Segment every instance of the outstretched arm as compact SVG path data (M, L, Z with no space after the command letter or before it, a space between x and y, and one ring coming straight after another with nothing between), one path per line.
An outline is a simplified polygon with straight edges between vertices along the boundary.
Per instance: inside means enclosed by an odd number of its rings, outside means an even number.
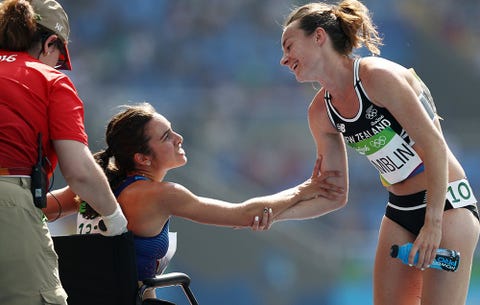
M325 189L337 190L337 187L326 182L326 178L338 176L337 172L332 171L324 173L318 177L308 179L300 185L271 195L256 197L247 200L240 203L234 203L212 198L197 196L184 187L177 184L164 182L159 184L158 188L153 188L157 194L153 194L150 196L159 198L156 205L159 210L159 214L164 215L166 214L180 216L197 222L222 226L241 227L250 227L257 228L255 223L252 223L256 216L261 216L260 220L259 229L263 229L270 218L278 215L285 210L301 201L312 199L317 196L326 195L331 192Z
M317 159L320 160L316 165L313 176L319 175L321 177L332 170L341 174L329 177L324 181L336 186L343 192L335 194L338 196L330 196L324 194L318 197L303 201L289 208L279 215L275 217L274 221L287 220L298 220L318 217L341 208L346 205L348 198L348 169L346 149L342 135L336 130L332 126L326 112L325 105L323 101L323 91L319 91L309 107L309 127L315 143L317 151Z
M321 191L318 196L305 200L303 200L295 205L290 207L271 219L270 222L274 222L284 220L298 220L315 218L336 210L341 208L346 204L347 196L343 188L327 182L326 179L325 174L320 171L320 167L322 156L320 156L317 160L316 166L313 172L312 179L318 179L321 177L325 178ZM340 174L333 176L340 178Z
M322 160L321 155L316 161L311 177L301 184L273 195L250 199L243 203L246 204L254 204L259 200L264 200L267 205L268 206L273 208L272 219L277 216L303 202L309 201L318 198L326 198L333 201L339 200L343 197L344 191L342 188L328 182L328 178L340 177L341 175L339 171L326 171L321 173L321 167ZM283 202L289 198L295 198L292 200L287 202Z

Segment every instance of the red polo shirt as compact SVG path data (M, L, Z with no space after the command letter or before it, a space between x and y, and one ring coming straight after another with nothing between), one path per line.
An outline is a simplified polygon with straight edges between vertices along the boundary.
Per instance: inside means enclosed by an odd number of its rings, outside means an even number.
M41 62L24 52L9 52L0 50L0 168L30 168L35 164L37 157L37 140L38 132L42 133L44 156L45 154L53 165L49 172L49 177L57 164L57 156L54 150L51 140L75 140L88 146L88 141L84 126L84 107L71 80L63 73Z

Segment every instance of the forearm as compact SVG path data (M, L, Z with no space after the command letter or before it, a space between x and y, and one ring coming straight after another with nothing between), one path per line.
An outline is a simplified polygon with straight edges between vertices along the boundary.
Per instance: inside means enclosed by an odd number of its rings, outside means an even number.
M304 182L292 188L270 195L252 198L240 203L235 204L215 199L203 197L198 197L185 190L183 194L187 195L184 199L179 201L184 203L183 207L177 204L171 206L175 209L176 215L182 216L198 222L212 224L237 227L250 227L255 216L274 218L279 215L290 209L303 200L309 200L313 198L330 198L331 202L336 202L345 196L343 189L327 182L326 179L330 177L335 177L339 174L335 172L324 172L322 175L316 174L314 178L308 179ZM294 210L293 214L297 214L296 210Z
M78 175L66 178L67 181L72 190L83 200L89 203L90 206L102 216L111 215L115 210L118 205L116 199L111 191L107 180L100 168L92 165L88 173L88 177L82 177Z
M116 199L111 191L107 180L102 170L97 164L88 148L83 144L75 141L63 140L56 140L54 144L59 159L59 163L62 174L74 193L90 204L99 214L103 216L112 214L118 206Z
M259 197L248 200L244 204L256 206L272 208L273 212L271 216L274 218L279 215L285 213L294 219L310 218L318 216L319 213L324 214L325 212L316 210L319 208L311 204L306 204L305 207L296 207L301 202L317 202L321 203L320 208L330 211L336 209L346 203L347 197L344 187L338 186L341 185L348 187L348 181L347 176L343 176L339 171L320 171L322 158L318 157L311 178L293 188L288 189L269 196ZM329 182L330 179L333 183Z
M446 148L441 144L430 157L426 157L424 163L427 182L427 203L425 219L425 225L441 226L443 215L448 182L448 176L447 155Z
M194 197L193 202L198 201L198 204L187 205L182 208L178 207L179 210L175 212L176 215L187 218L193 221L205 224L211 224L219 226L236 227L251 227L255 216L265 217L264 213L268 213L268 209L272 209L272 214L278 215L289 207L297 203L301 200L296 188L291 188L272 195L257 197L252 198L240 203L234 203L212 198L204 197Z
M270 196L265 196L263 197L256 197L240 203L234 203L216 199L204 197L198 197L200 204L195 207L187 208L176 212L176 216L184 217L199 223L238 228L241 227L251 227L255 217L258 216L261 220L264 216L265 208L269 209L270 208L274 211L282 205L277 198L275 199ZM287 199L288 203L285 204L290 205L290 200Z
M339 197L335 200L334 200L323 197L320 197L308 200L302 201L284 211L277 216L274 217L274 222L280 221L291 220L297 220L310 219L322 216L331 212L339 209L345 206L347 202L347 195Z
M275 194L264 196L251 198L240 204L244 205L249 215L258 215L262 212L264 208L271 208L273 213L273 217L280 215L284 211L297 204L302 200L298 187L288 189L284 190Z
M49 220L50 221L73 214L78 212L78 205L75 199L75 195L68 186L63 188L51 191L47 195L47 207L43 211Z

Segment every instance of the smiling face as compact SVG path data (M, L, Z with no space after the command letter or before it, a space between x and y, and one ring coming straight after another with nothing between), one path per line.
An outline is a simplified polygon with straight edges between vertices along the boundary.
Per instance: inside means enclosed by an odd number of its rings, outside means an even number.
M170 122L160 114L156 113L150 121L146 124L145 131L146 135L149 139L148 143L151 153L150 159L152 168L155 168L163 171L182 166L188 162L185 153L182 147L183 137L172 130Z
M307 36L303 30L298 27L298 20L289 24L284 30L281 41L282 45L283 55L279 64L286 66L295 74L297 81L304 82L316 81L315 73L315 68L319 62L321 46L322 45L316 32ZM324 30L319 28L320 32Z

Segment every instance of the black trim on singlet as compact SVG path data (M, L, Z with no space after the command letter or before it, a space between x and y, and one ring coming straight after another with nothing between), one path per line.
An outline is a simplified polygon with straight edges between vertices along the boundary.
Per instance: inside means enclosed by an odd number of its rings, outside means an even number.
M374 134L373 130L376 126L381 125L385 126L387 124L410 145L414 144L404 129L387 109L373 104L366 93L359 77L359 69L361 57L354 60L354 75L353 80L354 88L358 98L359 104L359 110L353 118L346 118L341 115L331 102L331 96L329 92L325 90L324 99L328 116L335 129L342 133L348 144L352 141L357 142L356 134Z

